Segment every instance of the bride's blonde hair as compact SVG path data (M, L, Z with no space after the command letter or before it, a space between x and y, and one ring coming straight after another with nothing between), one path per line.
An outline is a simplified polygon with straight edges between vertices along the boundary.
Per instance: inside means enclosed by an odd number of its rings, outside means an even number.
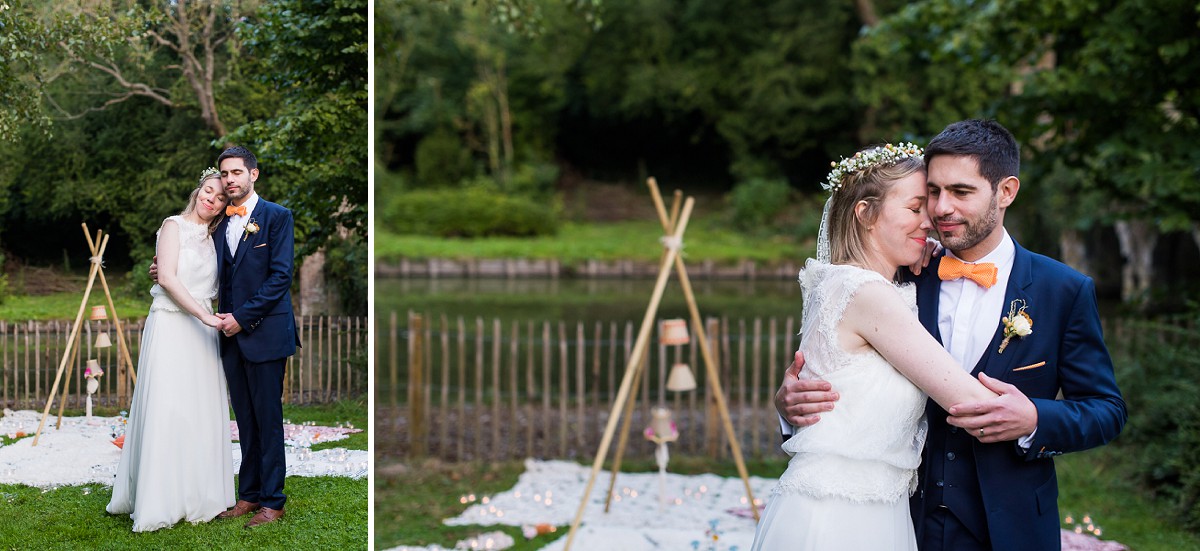
M903 157L895 162L874 164L846 174L840 180L840 184L831 195L828 217L830 261L835 264L852 264L865 265L868 259L866 247L866 228L874 224L880 212L882 202L893 183L912 174L926 171L923 159L918 155ZM861 217L856 214L856 208L861 201L867 204ZM864 152L872 151L877 148L867 148Z
M209 167L203 171L198 181L197 185L190 194L187 205L180 213L181 216L186 216L195 211L198 201L198 196L206 181L211 180L218 180L217 185L220 190L221 197L225 197L225 193L220 184L221 177L219 171L213 167ZM212 234L215 230L225 215L223 210L219 210L216 216L211 219L208 225L208 233ZM224 201L228 204L227 196Z

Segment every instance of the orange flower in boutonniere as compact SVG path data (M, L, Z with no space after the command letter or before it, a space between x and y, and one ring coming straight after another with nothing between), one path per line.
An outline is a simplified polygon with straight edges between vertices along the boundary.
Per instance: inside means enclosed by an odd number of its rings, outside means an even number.
M1016 299L1011 303L1008 315L1002 318L1002 322L1004 325L1004 339L999 347L998 352L1002 354L1012 338L1014 336L1022 338L1031 334L1033 321L1026 311L1027 303L1022 299Z
M244 227L243 242L252 234L257 233L260 229L260 227L252 217Z

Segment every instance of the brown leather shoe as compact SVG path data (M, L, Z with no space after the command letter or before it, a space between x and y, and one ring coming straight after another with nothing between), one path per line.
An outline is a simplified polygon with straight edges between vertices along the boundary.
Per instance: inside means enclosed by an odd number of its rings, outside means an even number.
M258 503L254 503L242 500L238 500L234 507L217 515L217 519L225 519L239 517L259 510L262 506Z
M264 524L274 522L283 518L285 513L282 509L278 510L262 507L254 516L250 521L245 524L244 528L252 528Z

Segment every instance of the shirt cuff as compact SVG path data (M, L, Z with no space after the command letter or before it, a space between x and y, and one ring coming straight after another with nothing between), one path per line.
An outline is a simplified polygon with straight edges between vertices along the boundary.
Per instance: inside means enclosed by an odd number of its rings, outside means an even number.
M1017 444L1022 450L1028 450L1031 446L1034 440L1036 433L1037 429L1035 428L1034 432L1027 436L1022 437L1018 439Z
M786 421L782 415L779 415L780 427L781 434L786 438L792 436L795 432L795 428Z

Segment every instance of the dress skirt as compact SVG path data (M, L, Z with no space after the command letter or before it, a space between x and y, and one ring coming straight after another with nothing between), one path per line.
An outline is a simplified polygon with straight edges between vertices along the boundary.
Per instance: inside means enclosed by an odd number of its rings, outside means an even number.
M182 520L195 523L208 521L234 504L234 493L229 408L226 382L219 355L216 331L184 311L152 310L146 320L138 363L137 382L133 395L122 454L107 511L114 514L130 514L135 532L151 531L170 526Z
M817 498L802 494L789 493L771 496L765 512L757 526L752 551L765 551L836 550L841 551L917 551L917 546L907 498L894 503L871 502L859 503L837 498Z

